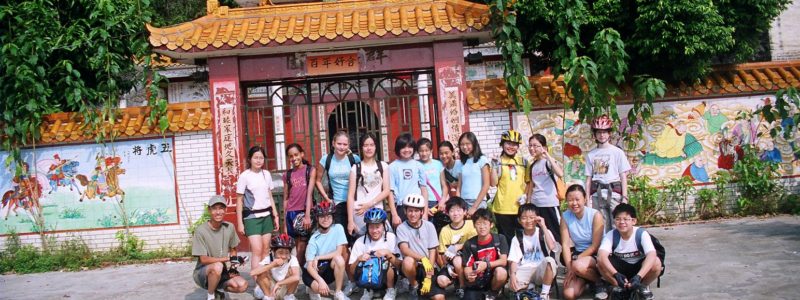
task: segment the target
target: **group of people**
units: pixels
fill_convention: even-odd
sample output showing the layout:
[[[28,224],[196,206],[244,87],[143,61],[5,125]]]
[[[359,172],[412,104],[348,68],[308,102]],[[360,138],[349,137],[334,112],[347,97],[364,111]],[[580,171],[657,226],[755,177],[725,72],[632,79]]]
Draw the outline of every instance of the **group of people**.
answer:
[[[255,298],[292,300],[301,280],[314,300],[326,295],[342,300],[355,291],[363,288],[362,300],[381,296],[387,300],[394,299],[401,285],[418,298],[443,299],[450,290],[463,299],[494,299],[506,288],[521,297],[549,299],[560,264],[566,269],[562,294],[565,299],[576,299],[590,283],[597,299],[609,298],[609,293],[636,292],[644,299],[654,298],[648,285],[659,276],[662,266],[647,232],[636,227],[636,210],[627,203],[626,173],[630,168],[623,151],[609,142],[613,122],[605,115],[591,122],[598,147],[587,154],[586,184],[574,184],[559,192],[558,182],[563,175],[562,167],[549,154],[545,137],[536,133],[527,140],[532,161],[523,158],[519,151],[523,136],[512,129],[500,134],[501,156],[491,159],[484,156],[474,133],[466,132],[458,140],[458,157],[450,141],[438,144],[439,160],[433,159],[433,143],[427,138],[416,140],[409,134],[400,135],[395,143],[396,160],[389,164],[377,158],[377,138],[368,133],[359,138],[360,154],[351,154],[349,136],[342,131],[333,137],[331,154],[324,155],[316,165],[310,165],[300,144],[291,144],[285,149],[291,167],[283,176],[285,214],[279,215],[270,193],[271,175],[263,168],[266,152],[259,146],[250,149],[247,159],[248,168],[238,177],[236,206],[238,226],[222,221],[226,203],[219,195],[209,201],[210,221],[197,228],[191,253],[199,258],[193,279],[213,297],[217,289],[244,293],[248,283],[237,274],[236,268],[244,262],[235,251],[239,241],[235,229],[247,236],[252,251],[251,274],[256,280]],[[498,187],[493,199],[489,199],[489,186]],[[315,204],[313,194],[316,189],[322,200]],[[560,203],[566,201],[567,210],[561,213]]]

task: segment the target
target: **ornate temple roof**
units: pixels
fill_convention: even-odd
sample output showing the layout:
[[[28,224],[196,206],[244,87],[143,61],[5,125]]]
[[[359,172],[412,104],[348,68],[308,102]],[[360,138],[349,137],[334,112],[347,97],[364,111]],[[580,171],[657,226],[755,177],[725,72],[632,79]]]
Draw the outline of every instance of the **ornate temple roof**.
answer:
[[[776,62],[750,63],[715,67],[711,73],[701,80],[695,83],[680,82],[676,84],[667,84],[666,99],[686,99],[744,95],[749,94],[770,93],[791,86],[800,87],[800,61],[774,61]],[[514,108],[514,104],[507,96],[505,81],[501,78],[472,81],[467,82],[468,90],[467,99],[470,110],[485,110]],[[533,105],[536,108],[561,106],[565,91],[565,86],[562,76],[555,80],[553,76],[529,76],[532,89],[529,95]],[[623,103],[631,101],[632,90],[631,86],[623,86],[623,98],[618,102]]]
[[[488,31],[484,30],[489,21],[488,6],[461,0],[342,0],[334,2],[320,2],[276,5],[242,8],[215,7],[212,0],[208,8],[209,14],[196,20],[164,28],[146,27],[150,33],[149,41],[156,51],[178,58],[209,56],[208,51],[257,49],[282,45],[293,45],[315,42],[332,42],[366,40],[375,38],[433,36],[474,33],[479,32],[488,37]]]

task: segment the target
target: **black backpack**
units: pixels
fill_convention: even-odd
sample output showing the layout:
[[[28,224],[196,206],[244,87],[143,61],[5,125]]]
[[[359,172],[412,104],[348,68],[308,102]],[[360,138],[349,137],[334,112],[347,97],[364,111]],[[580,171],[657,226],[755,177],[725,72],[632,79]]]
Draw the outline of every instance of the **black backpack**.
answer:
[[[661,261],[662,268],[657,280],[657,287],[661,288],[660,287],[660,280],[661,276],[665,273],[666,266],[665,259],[665,249],[658,239],[651,234],[650,235],[651,240],[656,252],[657,256]],[[635,235],[635,240],[639,252],[644,253],[643,247],[641,241],[643,232],[646,231],[642,228],[637,228]],[[618,230],[615,229],[612,231],[613,235],[612,252],[618,245],[620,241],[621,236]]]
[[[359,162],[355,164],[356,168],[356,187],[357,189],[359,184],[366,189],[363,182],[364,180],[364,176],[363,178],[361,167],[362,169],[362,162]],[[383,176],[383,169],[382,164],[384,164],[380,161],[377,161],[377,170],[381,177]],[[357,193],[355,193],[354,196],[354,200],[358,201],[357,200]]]
[[[291,178],[292,173],[294,170],[294,168],[290,168],[287,172],[286,176],[287,194],[285,197],[288,197],[289,194],[291,194],[292,185]],[[304,159],[304,163],[306,166],[305,179],[306,185],[310,184],[310,177],[312,166],[310,166]]]
[[[553,251],[547,247],[544,237],[546,233],[539,228],[539,242],[540,248],[546,257],[556,257]],[[523,256],[525,252],[524,250],[523,235],[523,229],[519,229],[515,231],[515,236],[519,244],[520,250]]]
[[[332,196],[333,198],[333,192],[332,187],[330,183],[330,177],[329,172],[333,157],[334,157],[334,153],[329,153],[327,156],[325,163],[324,170],[325,168],[325,174],[327,175],[328,179],[328,197],[330,197],[333,201]],[[355,158],[352,153],[348,153],[347,156],[351,166],[355,164],[356,163]]]

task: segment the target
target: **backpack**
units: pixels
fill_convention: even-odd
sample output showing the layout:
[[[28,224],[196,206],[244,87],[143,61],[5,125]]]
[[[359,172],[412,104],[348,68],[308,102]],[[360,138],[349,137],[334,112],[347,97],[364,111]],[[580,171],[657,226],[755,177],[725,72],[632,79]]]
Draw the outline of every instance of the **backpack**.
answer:
[[[665,273],[666,266],[665,259],[665,249],[658,239],[651,234],[650,235],[651,240],[656,252],[657,256],[661,261],[662,268],[657,280],[657,287],[661,288],[660,287],[660,280],[661,276]],[[637,228],[635,235],[635,240],[639,252],[644,253],[643,247],[641,241],[642,235],[645,230],[641,228]],[[621,236],[618,230],[614,229],[613,231],[613,235],[612,252],[618,245],[620,241]]]
[[[545,233],[539,227],[539,242],[540,248],[544,254],[545,257],[556,257],[553,251],[547,247],[546,243],[544,239]],[[522,229],[515,230],[515,236],[519,244],[520,250],[523,256],[525,252],[524,249],[523,236],[524,234]]]
[[[289,168],[291,169],[287,170],[286,176],[287,194],[287,198],[289,194],[291,194],[292,185],[291,178],[292,173],[294,170],[294,168]],[[305,181],[307,185],[310,184],[310,177],[312,166],[311,166],[307,163],[305,163],[306,167],[305,177]]]
[[[382,257],[371,256],[368,260],[358,263],[357,267],[354,272],[354,277],[356,285],[359,287],[370,290],[377,290],[386,288],[388,265],[388,261]]]
[[[334,157],[334,153],[329,153],[327,156],[325,163],[324,170],[325,168],[325,174],[327,175],[328,179],[328,197],[332,198],[333,196],[333,192],[332,187],[330,183],[330,177],[329,172],[333,157]],[[355,164],[355,159],[352,153],[348,153],[347,156],[351,166]]]
[[[545,162],[545,167],[548,174],[550,178],[553,182],[556,189],[556,196],[560,202],[566,200],[566,186],[562,178],[556,179],[555,175],[550,166],[549,162]],[[532,176],[532,163],[531,165],[531,178]]]
[[[357,188],[359,184],[366,189],[363,182],[364,178],[362,174],[362,162],[357,162],[359,163],[355,163],[356,169],[356,188]],[[381,177],[383,176],[383,162],[379,161],[377,161],[377,170]],[[358,194],[354,192],[354,200],[357,201]]]
[[[479,276],[476,280],[474,284],[478,287],[488,287],[491,279],[492,272],[487,271],[483,272],[483,276]],[[505,236],[499,234],[491,233],[493,246],[496,250],[499,256],[502,253],[500,248],[501,244],[501,238],[505,240]],[[466,244],[468,244],[472,254],[475,256],[475,261],[479,261],[477,259],[478,250],[477,237],[476,235],[474,238],[467,241]]]

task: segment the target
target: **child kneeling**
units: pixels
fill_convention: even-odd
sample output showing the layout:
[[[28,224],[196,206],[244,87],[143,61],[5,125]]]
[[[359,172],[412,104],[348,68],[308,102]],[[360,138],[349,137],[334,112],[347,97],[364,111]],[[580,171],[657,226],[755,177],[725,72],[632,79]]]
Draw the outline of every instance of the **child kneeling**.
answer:
[[[347,298],[342,290],[343,281],[346,279],[344,253],[346,249],[347,241],[343,227],[339,224],[333,224],[333,218],[335,207],[331,202],[323,201],[316,205],[314,209],[314,214],[317,219],[318,228],[312,235],[306,250],[306,269],[302,276],[303,283],[311,290],[309,294],[311,300],[320,300],[321,296],[328,296],[333,295],[335,300],[346,300]],[[335,292],[330,292],[329,283],[335,283]]]
[[[517,232],[511,242],[509,254],[510,268],[510,288],[515,292],[521,292],[535,289],[535,285],[541,285],[540,300],[548,300],[550,288],[553,283],[557,269],[557,264],[553,254],[561,251],[561,247],[556,241],[552,233],[547,227],[544,218],[536,215],[536,206],[529,203],[521,205],[518,211],[518,221],[523,229]]]
[[[365,289],[360,300],[371,300],[374,292],[385,289],[384,300],[394,300],[396,295],[394,287],[396,275],[395,268],[399,268],[401,260],[397,259],[396,238],[394,233],[388,231],[386,226],[387,214],[383,209],[373,207],[365,213],[364,220],[367,225],[367,232],[363,237],[356,240],[351,251],[349,262],[350,273],[355,274],[356,285]],[[380,270],[378,274],[370,274],[369,269]],[[370,264],[379,264],[374,267]]]
[[[446,212],[451,222],[442,228],[439,237],[439,265],[443,266],[436,278],[436,283],[439,288],[434,291],[444,294],[447,287],[456,283],[456,295],[460,298],[464,298],[464,291],[465,281],[461,254],[465,242],[477,235],[472,220],[465,220],[468,203],[460,197],[451,197],[446,203]]]
[[[478,235],[470,239],[464,245],[462,258],[466,282],[465,299],[484,300],[482,299],[492,300],[496,298],[506,282],[508,274],[505,268],[509,249],[508,245],[504,236],[499,234],[492,234],[491,229],[494,224],[494,218],[491,212],[481,207],[471,217]]]
[[[287,300],[296,300],[294,295],[300,281],[300,267],[297,258],[291,255],[292,248],[296,245],[293,238],[286,234],[282,234],[273,236],[270,243],[271,250],[271,254],[263,259],[259,264],[260,266],[249,273],[253,276],[260,289],[264,294],[263,299],[270,300],[281,298]]]
[[[426,299],[438,294],[431,291],[436,286],[431,283],[435,273],[434,264],[436,257],[436,249],[438,242],[434,225],[428,221],[422,219],[427,202],[421,195],[409,194],[403,201],[407,219],[397,227],[398,247],[403,257],[401,268],[404,276],[408,279],[412,297],[422,296]]]

